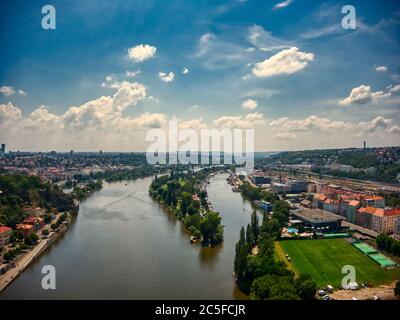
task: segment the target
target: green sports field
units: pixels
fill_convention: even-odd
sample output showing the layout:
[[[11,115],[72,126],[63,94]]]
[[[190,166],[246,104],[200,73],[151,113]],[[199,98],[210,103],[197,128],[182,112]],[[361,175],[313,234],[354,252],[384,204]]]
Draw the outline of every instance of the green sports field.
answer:
[[[364,255],[350,244],[344,239],[324,239],[320,240],[287,240],[278,242],[285,254],[289,255],[291,262],[286,262],[291,264],[298,273],[306,273],[310,274],[318,286],[322,287],[330,284],[335,287],[340,286],[342,278],[346,275],[341,273],[342,267],[346,265],[351,265],[355,267],[356,271],[356,281],[359,283],[367,282],[376,285],[390,282],[394,280],[400,279],[400,267],[389,270],[383,269],[369,257]]]

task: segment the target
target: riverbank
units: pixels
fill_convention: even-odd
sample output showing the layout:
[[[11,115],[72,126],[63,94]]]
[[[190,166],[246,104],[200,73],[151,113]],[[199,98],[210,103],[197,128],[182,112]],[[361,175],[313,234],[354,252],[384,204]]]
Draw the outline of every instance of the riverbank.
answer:
[[[28,252],[24,254],[15,261],[15,266],[8,270],[7,272],[0,276],[0,293],[9,285],[32,263],[49,248],[50,248],[52,244],[64,234],[68,229],[70,222],[61,226],[58,231],[53,232],[47,239],[41,239],[37,245],[32,249]]]

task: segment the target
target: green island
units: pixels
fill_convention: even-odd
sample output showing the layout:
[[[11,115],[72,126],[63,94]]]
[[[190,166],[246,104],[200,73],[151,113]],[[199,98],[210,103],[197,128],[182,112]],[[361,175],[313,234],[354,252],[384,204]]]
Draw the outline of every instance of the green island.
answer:
[[[189,171],[185,173],[182,171],[172,171],[170,175],[156,176],[150,187],[149,194],[157,201],[169,212],[175,215],[178,219],[182,221],[191,235],[191,241],[201,241],[202,245],[217,245],[223,241],[223,227],[221,223],[221,218],[218,212],[214,211],[207,199],[206,180],[209,175],[217,171],[221,170],[221,168],[206,167],[196,172]]]

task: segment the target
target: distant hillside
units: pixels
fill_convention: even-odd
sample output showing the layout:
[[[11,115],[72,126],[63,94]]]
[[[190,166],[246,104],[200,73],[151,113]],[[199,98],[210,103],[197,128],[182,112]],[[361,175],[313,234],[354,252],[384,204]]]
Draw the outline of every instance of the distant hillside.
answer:
[[[312,170],[316,172],[358,179],[364,179],[389,182],[397,182],[400,171],[400,147],[385,147],[383,148],[349,149],[308,150],[298,151],[282,152],[257,161],[257,165],[284,164],[292,165],[299,164],[312,164],[320,166]],[[354,167],[354,172],[347,172],[340,170],[332,170],[329,166],[335,163]],[[376,168],[369,170],[362,170],[360,169]]]

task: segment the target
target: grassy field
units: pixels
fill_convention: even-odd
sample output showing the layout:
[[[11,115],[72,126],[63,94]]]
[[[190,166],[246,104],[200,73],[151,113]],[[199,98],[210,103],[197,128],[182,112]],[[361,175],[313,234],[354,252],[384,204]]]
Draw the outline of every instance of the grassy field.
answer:
[[[289,255],[293,266],[297,273],[306,273],[310,274],[318,286],[322,287],[330,284],[335,287],[340,286],[342,278],[346,275],[341,273],[342,267],[346,265],[351,265],[355,267],[356,271],[356,281],[359,283],[367,282],[376,285],[390,282],[400,279],[400,267],[391,270],[383,269],[371,259],[360,252],[344,239],[324,239],[322,240],[288,240],[278,242],[284,253]],[[278,256],[282,259],[282,253]]]

